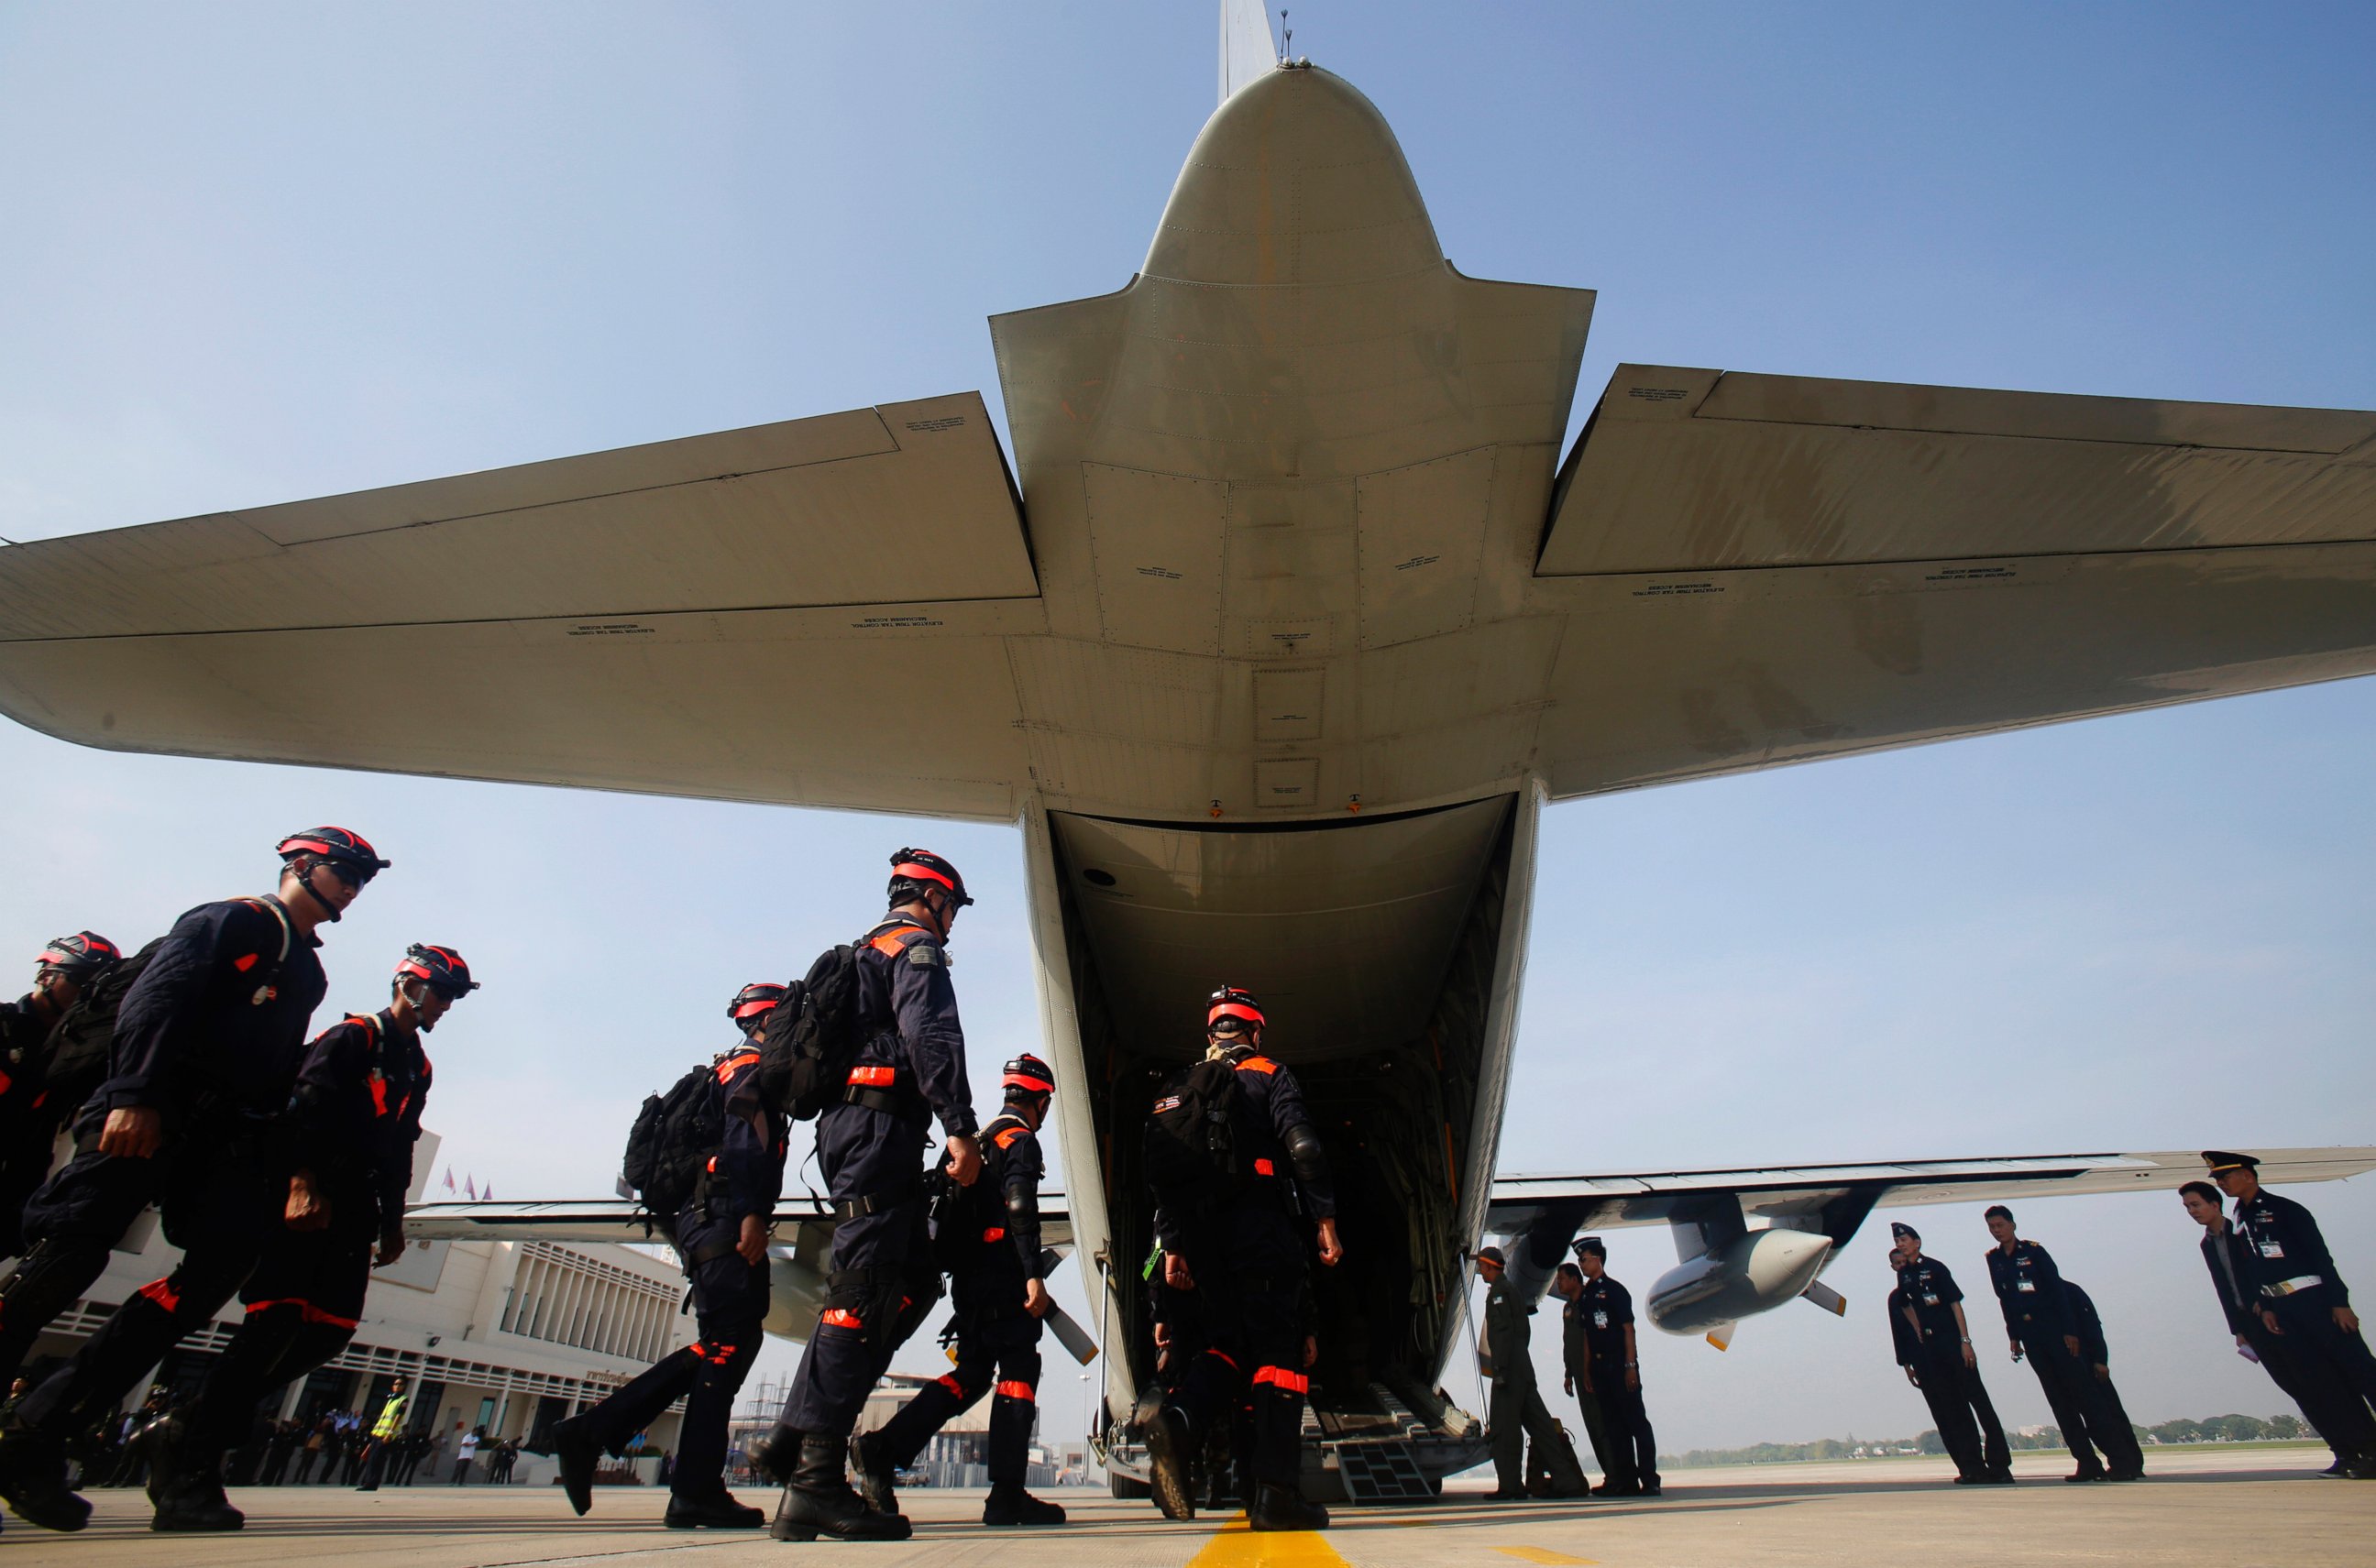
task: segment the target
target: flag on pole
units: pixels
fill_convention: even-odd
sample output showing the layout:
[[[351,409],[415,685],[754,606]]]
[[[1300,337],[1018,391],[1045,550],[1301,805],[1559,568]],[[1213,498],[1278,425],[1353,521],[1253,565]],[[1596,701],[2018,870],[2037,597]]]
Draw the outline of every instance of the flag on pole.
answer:
[[[466,1197],[473,1201],[477,1200],[478,1195],[473,1188],[471,1177],[466,1176],[464,1189]]]
[[[492,1183],[481,1190],[480,1197],[481,1201],[491,1201],[493,1197]]]
[[[445,1189],[450,1193],[456,1190],[456,1185],[451,1170],[450,1165],[445,1174],[443,1182]]]

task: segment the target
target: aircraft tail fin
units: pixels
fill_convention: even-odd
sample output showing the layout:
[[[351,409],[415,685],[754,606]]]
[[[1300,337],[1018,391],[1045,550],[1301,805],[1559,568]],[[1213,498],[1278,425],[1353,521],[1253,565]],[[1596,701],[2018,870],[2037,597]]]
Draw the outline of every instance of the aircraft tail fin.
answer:
[[[1219,99],[1226,101],[1238,89],[1277,67],[1280,54],[1272,32],[1266,0],[1220,0]]]

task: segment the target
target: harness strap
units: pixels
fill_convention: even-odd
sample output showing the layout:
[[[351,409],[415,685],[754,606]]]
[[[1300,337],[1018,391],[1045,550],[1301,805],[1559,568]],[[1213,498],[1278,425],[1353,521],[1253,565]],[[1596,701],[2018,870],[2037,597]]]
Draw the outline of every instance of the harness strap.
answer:
[[[913,1200],[918,1193],[917,1184],[911,1182],[898,1189],[858,1197],[830,1199],[829,1204],[835,1218],[838,1220],[853,1219],[885,1212]]]

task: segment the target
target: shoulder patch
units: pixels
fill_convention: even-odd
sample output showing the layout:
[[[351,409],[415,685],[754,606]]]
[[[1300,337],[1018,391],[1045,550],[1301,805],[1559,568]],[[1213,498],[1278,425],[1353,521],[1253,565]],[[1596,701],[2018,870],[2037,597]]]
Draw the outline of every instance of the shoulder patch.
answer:
[[[920,941],[909,945],[906,950],[908,961],[915,967],[936,967],[942,963],[942,955],[938,948],[927,943]]]
[[[1275,1075],[1278,1069],[1278,1064],[1273,1060],[1262,1055],[1253,1055],[1237,1063],[1238,1070],[1256,1073],[1266,1075]]]

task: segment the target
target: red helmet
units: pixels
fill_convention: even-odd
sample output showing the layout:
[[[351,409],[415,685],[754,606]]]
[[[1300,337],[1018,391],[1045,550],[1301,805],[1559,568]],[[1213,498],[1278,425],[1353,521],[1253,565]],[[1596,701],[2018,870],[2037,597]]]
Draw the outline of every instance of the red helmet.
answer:
[[[1241,988],[1225,986],[1213,992],[1208,1001],[1207,1028],[1209,1033],[1225,1019],[1238,1020],[1221,1032],[1249,1032],[1265,1028],[1265,1020],[1252,992]]]
[[[1003,1070],[1001,1083],[1006,1098],[1016,1098],[1020,1095],[1047,1096],[1053,1094],[1053,1074],[1043,1061],[1031,1053],[1024,1053],[1007,1062]]]
[[[395,971],[397,980],[420,980],[451,1002],[480,987],[471,978],[468,965],[452,948],[417,944],[410,945]]]
[[[975,902],[967,893],[961,875],[946,859],[928,850],[909,848],[900,849],[891,857],[893,869],[888,889],[890,903],[897,905],[931,888],[937,888],[953,896],[957,908]]]
[[[789,988],[784,985],[767,982],[754,982],[742,987],[730,1002],[729,1016],[747,1031],[757,1028],[766,1014],[784,1002],[789,994]]]
[[[40,969],[59,971],[78,983],[100,973],[115,964],[123,956],[114,944],[94,932],[84,931],[50,941],[37,959]]]
[[[379,857],[368,841],[347,829],[325,826],[293,834],[280,841],[276,850],[286,862],[304,856],[327,863],[358,886],[371,880],[377,873],[393,863]]]

